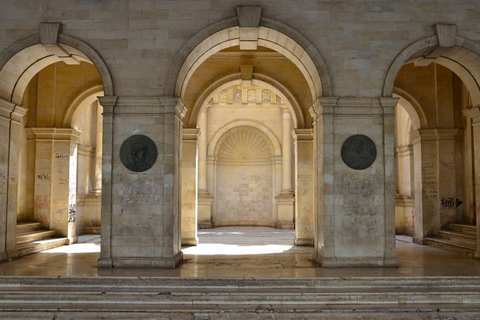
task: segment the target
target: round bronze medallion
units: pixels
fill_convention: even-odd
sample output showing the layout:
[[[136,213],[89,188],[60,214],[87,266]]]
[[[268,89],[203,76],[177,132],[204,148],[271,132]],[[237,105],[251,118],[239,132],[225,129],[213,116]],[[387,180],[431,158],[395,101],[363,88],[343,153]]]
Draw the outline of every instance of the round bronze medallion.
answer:
[[[149,137],[142,135],[135,135],[126,139],[123,143],[120,150],[120,158],[124,166],[128,169],[135,172],[143,172],[149,169],[153,166],[156,161],[158,153],[157,148],[154,142]]]
[[[346,165],[353,169],[358,170],[363,170],[371,166],[374,162],[376,158],[377,152],[375,144],[370,138],[364,135],[353,135],[345,140],[342,146],[341,150],[341,154],[342,158]]]

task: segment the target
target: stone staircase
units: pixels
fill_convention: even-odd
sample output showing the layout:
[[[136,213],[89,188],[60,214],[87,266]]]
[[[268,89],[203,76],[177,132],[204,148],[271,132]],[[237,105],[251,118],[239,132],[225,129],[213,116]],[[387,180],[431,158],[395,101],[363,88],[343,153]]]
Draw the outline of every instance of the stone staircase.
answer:
[[[18,257],[24,256],[33,253],[39,252],[45,250],[54,248],[68,244],[68,238],[53,238],[55,234],[55,230],[41,230],[39,222],[24,222],[22,223],[18,223],[16,229],[16,246]]]
[[[342,277],[310,278],[176,278],[127,277],[0,277],[0,319],[90,319],[180,319],[184,320],[257,319],[404,319],[480,319],[480,277],[412,277],[346,278]]]
[[[477,248],[477,231],[476,226],[469,225],[455,224],[450,224],[449,226],[450,230],[440,231],[438,232],[438,236],[434,238],[426,238],[426,244],[432,246],[462,254],[468,257],[473,258],[475,252]]]

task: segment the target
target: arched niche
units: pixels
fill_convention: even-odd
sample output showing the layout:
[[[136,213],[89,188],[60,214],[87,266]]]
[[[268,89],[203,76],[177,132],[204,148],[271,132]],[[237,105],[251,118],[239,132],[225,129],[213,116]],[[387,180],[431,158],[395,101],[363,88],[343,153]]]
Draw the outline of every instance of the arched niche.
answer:
[[[236,225],[275,226],[277,222],[275,216],[274,204],[275,198],[275,169],[274,144],[263,130],[250,125],[239,125],[231,128],[221,134],[214,147],[214,200],[212,215],[212,222],[215,226]]]

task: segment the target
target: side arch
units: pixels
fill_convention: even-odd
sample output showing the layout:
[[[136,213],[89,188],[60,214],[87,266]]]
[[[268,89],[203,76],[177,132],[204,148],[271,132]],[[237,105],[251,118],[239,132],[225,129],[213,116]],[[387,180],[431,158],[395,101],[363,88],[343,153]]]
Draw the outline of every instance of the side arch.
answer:
[[[480,45],[470,40],[460,37],[455,37],[455,47],[446,48],[442,48],[441,54],[434,62],[446,67],[456,74],[463,81],[470,93],[473,105],[480,105]],[[396,58],[391,65],[385,78],[383,92],[383,96],[387,97],[392,95],[394,91],[394,82],[400,70],[404,64],[422,57],[439,45],[438,36],[434,36],[422,39],[413,43],[404,49]]]
[[[103,86],[95,86],[85,91],[76,97],[68,107],[64,117],[63,123],[63,127],[71,127],[76,129],[75,119],[77,115],[81,114],[85,109],[85,108],[96,100],[98,96],[104,95]]]
[[[399,97],[398,105],[399,103],[406,111],[410,117],[412,121],[413,130],[417,130],[421,128],[428,128],[428,120],[424,112],[424,111],[414,97],[413,97],[408,93],[401,89],[395,87],[393,90],[393,97]]]
[[[26,87],[32,78],[42,69],[51,64],[61,61],[62,60],[40,43],[40,38],[38,34],[19,41],[12,47],[4,51],[0,56],[0,97],[16,104],[21,104],[22,98]],[[85,42],[71,36],[60,33],[58,37],[58,45],[70,55],[78,60],[92,63],[97,69],[102,79],[104,93],[107,97],[114,95],[114,91],[113,80],[105,62],[95,50]]]

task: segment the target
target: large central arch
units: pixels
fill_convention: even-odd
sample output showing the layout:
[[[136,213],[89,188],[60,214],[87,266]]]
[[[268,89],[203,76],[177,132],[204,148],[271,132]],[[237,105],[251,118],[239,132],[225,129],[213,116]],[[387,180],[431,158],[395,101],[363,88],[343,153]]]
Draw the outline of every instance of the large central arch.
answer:
[[[300,128],[305,131],[298,135],[302,139],[307,136],[305,145],[311,151],[305,154],[313,155],[313,132],[311,126],[312,120],[306,121],[306,117],[311,118],[308,110],[319,97],[332,95],[331,83],[327,68],[320,54],[313,44],[291,27],[272,19],[261,18],[257,26],[247,28],[254,34],[259,34],[254,40],[263,54],[272,52],[288,61],[304,81],[309,103],[301,102],[284,82],[277,80],[274,74],[254,71],[247,80],[242,72],[220,73],[219,77],[202,86],[202,91],[194,98],[187,101],[186,96],[189,89],[189,83],[200,80],[194,78],[195,73],[210,59],[220,53],[227,55],[233,52],[246,55],[253,54],[256,50],[245,51],[241,49],[243,27],[237,18],[229,18],[214,24],[202,30],[189,40],[182,48],[171,66],[165,90],[166,94],[178,97],[189,111],[184,125],[191,130],[199,128],[200,116],[204,107],[211,98],[213,93],[233,85],[245,88],[249,86],[261,86],[287,101],[288,116],[294,125],[284,135],[283,140],[288,139],[293,142],[291,130]],[[270,141],[277,141],[272,156],[277,157],[277,172],[282,172],[282,160],[290,163],[289,156],[282,159],[283,155],[293,153],[293,146],[287,146],[276,138],[274,134],[265,131],[267,127],[250,119],[238,119],[229,122],[214,136],[209,138],[208,148],[204,146],[205,132],[200,128],[199,153],[204,153],[209,160],[216,155],[214,151],[220,136],[229,130],[244,125],[252,126],[267,135]],[[297,235],[296,239],[299,244],[313,245],[314,230],[313,215],[313,178],[305,186],[311,194],[311,204],[303,206],[309,208],[308,219],[300,219],[307,226],[299,228],[299,232],[303,230],[309,236]],[[273,196],[273,200],[277,205],[276,211],[278,216],[282,216],[282,211],[294,210],[293,183],[289,194]],[[198,189],[199,219],[205,207],[211,207],[211,195],[203,195],[206,190]],[[203,157],[199,156],[199,184],[204,185],[205,179]],[[306,156],[307,167],[312,169],[308,172],[313,173],[313,158]],[[182,166],[182,170],[190,172],[189,168]],[[293,174],[296,170],[291,170],[289,174]],[[218,64],[223,63],[219,57]],[[191,150],[190,155],[196,154]],[[187,148],[192,148],[189,143]],[[285,209],[289,206],[293,209]],[[181,218],[184,219],[184,211]],[[184,227],[182,223],[182,235]]]
[[[282,22],[262,17],[258,31],[258,45],[267,47],[282,54],[294,62],[308,81],[313,100],[321,96],[331,96],[333,93],[329,74],[325,63],[318,50],[303,36],[295,30]],[[181,49],[170,69],[165,90],[166,94],[182,98],[188,80],[201,63],[217,52],[230,47],[238,46],[240,42],[240,29],[237,18],[229,18],[211,25],[199,32],[186,43]]]

